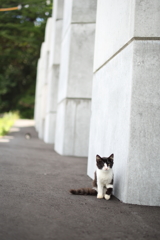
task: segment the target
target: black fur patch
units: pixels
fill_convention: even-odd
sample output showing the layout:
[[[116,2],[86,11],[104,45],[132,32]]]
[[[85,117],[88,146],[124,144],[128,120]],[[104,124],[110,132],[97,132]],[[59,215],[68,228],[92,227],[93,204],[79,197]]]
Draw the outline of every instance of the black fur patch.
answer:
[[[97,176],[96,171],[94,175],[95,177],[93,181],[93,187],[97,187]]]
[[[106,192],[107,195],[111,195],[112,193],[112,188],[108,188]]]
[[[97,155],[96,156],[97,167],[100,169],[102,169],[104,165],[105,162],[107,165],[108,166],[111,168],[112,168],[114,161],[113,163],[114,156],[112,153],[108,158],[104,157],[99,157],[101,156]]]
[[[83,188],[79,189],[75,190],[77,189],[71,189],[70,192],[71,193],[75,195],[97,195],[97,191],[93,189],[89,188]]]

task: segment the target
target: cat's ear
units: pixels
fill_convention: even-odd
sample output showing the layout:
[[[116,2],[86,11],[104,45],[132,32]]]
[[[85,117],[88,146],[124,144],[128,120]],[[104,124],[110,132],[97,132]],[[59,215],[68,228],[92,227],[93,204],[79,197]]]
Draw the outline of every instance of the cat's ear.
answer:
[[[114,159],[114,154],[112,154],[108,157],[113,161]]]
[[[97,162],[101,160],[101,157],[98,155],[96,155],[96,160]]]

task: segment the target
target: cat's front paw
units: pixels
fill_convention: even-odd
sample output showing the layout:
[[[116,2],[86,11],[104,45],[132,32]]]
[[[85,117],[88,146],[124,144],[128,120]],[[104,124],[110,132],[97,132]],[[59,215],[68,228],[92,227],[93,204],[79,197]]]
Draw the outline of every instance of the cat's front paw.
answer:
[[[97,196],[98,199],[102,199],[103,197],[103,195],[99,194]]]
[[[107,194],[105,194],[105,199],[108,200],[109,200],[111,196]]]

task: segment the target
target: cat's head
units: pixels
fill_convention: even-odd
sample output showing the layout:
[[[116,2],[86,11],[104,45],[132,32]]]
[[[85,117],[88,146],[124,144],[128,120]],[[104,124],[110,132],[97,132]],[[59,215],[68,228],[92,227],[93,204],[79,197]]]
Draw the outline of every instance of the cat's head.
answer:
[[[112,154],[108,157],[101,157],[98,155],[96,155],[96,161],[98,169],[102,169],[100,170],[106,171],[110,169],[111,168],[112,168],[114,161],[113,162],[114,158],[114,154]]]

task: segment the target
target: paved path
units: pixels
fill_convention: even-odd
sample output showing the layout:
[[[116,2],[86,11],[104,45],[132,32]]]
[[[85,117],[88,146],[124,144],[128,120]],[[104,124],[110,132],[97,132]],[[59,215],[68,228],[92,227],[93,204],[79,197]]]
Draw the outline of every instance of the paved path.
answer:
[[[53,145],[48,145],[37,138],[37,134],[34,129],[32,122],[19,120],[9,135],[0,140],[0,240],[81,240],[98,240],[102,239],[111,240],[136,240],[151,240],[160,239],[160,207],[150,207],[124,204],[113,197],[110,201],[103,200],[99,200],[94,196],[76,196],[72,195],[67,191],[71,188],[87,186],[91,186],[91,181],[86,174],[87,164],[87,158],[66,157],[58,155],[53,149]],[[30,132],[33,137],[29,140],[25,140],[25,133]]]

